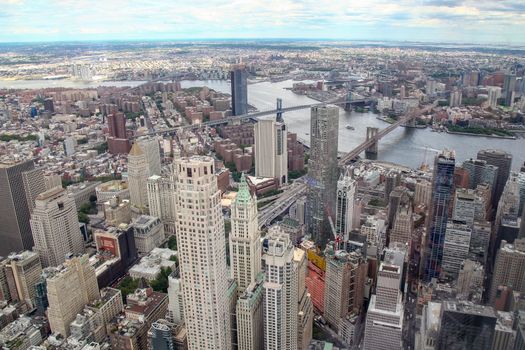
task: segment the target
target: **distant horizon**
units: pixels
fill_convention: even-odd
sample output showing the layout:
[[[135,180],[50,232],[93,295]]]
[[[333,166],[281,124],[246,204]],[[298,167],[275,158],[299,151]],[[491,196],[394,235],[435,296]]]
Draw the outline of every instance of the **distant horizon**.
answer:
[[[370,0],[365,2],[356,0],[335,1],[324,0],[211,0],[204,2],[181,0],[160,2],[152,0],[129,1],[123,0],[110,0],[94,3],[90,0],[0,0],[0,42],[4,43],[92,41],[97,40],[140,41],[177,40],[278,39],[339,40],[357,40],[467,43],[484,45],[525,45],[525,3],[521,0],[482,1],[470,0],[399,0],[395,2],[384,0]]]

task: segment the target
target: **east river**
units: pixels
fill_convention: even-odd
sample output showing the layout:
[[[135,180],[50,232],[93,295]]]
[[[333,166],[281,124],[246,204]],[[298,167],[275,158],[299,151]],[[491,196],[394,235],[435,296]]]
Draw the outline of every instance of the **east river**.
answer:
[[[429,129],[414,129],[399,127],[380,141],[378,159],[415,168],[420,166],[423,162],[432,163],[434,154],[445,147],[456,151],[456,156],[458,164],[471,157],[476,157],[478,150],[492,148],[505,150],[513,155],[513,168],[518,170],[525,160],[525,139],[510,140],[475,136],[467,136],[433,132]],[[284,107],[314,103],[318,102],[303,95],[297,95],[286,89],[292,86],[293,82],[289,80],[275,83],[263,82],[248,85],[248,102],[261,111],[275,108],[277,97],[282,98]],[[377,119],[374,113],[347,112],[340,108],[339,133],[338,147],[341,152],[350,151],[365,140],[367,126],[383,128],[389,124]],[[34,89],[47,87],[92,88],[99,85],[110,86],[133,86],[143,83],[139,81],[99,82],[79,82],[63,80],[34,80],[4,81],[0,80],[0,88],[23,88]],[[310,111],[308,109],[284,113],[284,119],[290,131],[297,133],[299,137],[309,143],[310,121]],[[220,92],[230,93],[230,81],[213,81],[182,81],[182,87],[206,86]],[[353,126],[354,130],[346,129],[347,125]]]

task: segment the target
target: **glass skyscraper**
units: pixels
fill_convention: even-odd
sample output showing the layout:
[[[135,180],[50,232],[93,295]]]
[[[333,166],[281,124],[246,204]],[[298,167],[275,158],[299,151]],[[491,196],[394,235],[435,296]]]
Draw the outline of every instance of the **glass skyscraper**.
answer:
[[[248,94],[247,89],[247,72],[244,65],[234,65],[230,73],[231,85],[232,107],[232,115],[236,116],[246,114],[248,113],[248,103],[247,98]]]
[[[432,188],[432,193],[429,225],[427,229],[427,238],[424,263],[423,280],[428,281],[435,277],[438,278],[441,272],[441,267],[443,256],[443,248],[446,229],[449,216],[449,207],[451,203],[454,186],[455,155],[453,151],[445,150],[436,156],[435,161]]]

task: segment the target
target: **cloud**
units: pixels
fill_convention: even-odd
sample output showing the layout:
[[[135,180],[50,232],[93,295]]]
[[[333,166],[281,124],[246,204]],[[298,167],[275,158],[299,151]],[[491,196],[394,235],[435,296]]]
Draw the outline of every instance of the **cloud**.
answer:
[[[377,39],[411,40],[415,36],[418,40],[439,41],[451,41],[450,30],[455,27],[454,39],[460,40],[469,39],[486,40],[486,33],[491,33],[490,40],[525,44],[525,36],[516,34],[525,31],[525,3],[521,0],[398,0],[394,2],[387,0],[347,0],[343,1],[325,0],[219,0],[198,1],[182,0],[173,1],[143,0],[139,1],[117,0],[96,1],[88,0],[0,0],[0,41],[52,40],[129,39],[219,38],[224,37],[247,38],[277,37],[296,38]]]

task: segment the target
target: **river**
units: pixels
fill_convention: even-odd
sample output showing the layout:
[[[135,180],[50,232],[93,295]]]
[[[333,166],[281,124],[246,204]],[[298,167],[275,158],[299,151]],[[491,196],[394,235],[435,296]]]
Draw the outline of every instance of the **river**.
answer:
[[[429,129],[415,129],[399,127],[380,141],[378,159],[415,168],[419,167],[424,162],[432,166],[434,154],[445,147],[456,151],[456,159],[458,165],[468,158],[475,157],[479,150],[492,148],[505,150],[513,155],[513,169],[518,170],[525,161],[525,139],[510,140],[475,136],[467,136],[433,132]],[[308,97],[296,94],[284,88],[293,86],[292,80],[277,83],[263,82],[248,85],[248,102],[260,110],[275,108],[277,96],[282,99],[284,107],[318,102]],[[376,115],[370,112],[366,113],[348,112],[340,107],[338,149],[342,152],[350,151],[366,139],[366,126],[385,128],[388,124],[380,120],[376,119]],[[309,126],[310,113],[308,109],[284,113],[284,119],[290,131],[297,133],[299,138],[309,141],[310,124]],[[228,81],[182,81],[182,87],[205,86],[226,93],[230,93],[230,85]],[[346,125],[352,125],[356,130],[346,129]]]
[[[416,168],[424,162],[432,164],[435,153],[445,147],[455,150],[458,164],[471,157],[476,157],[478,150],[493,148],[505,150],[513,155],[513,169],[518,170],[525,161],[525,139],[509,140],[484,137],[456,135],[433,132],[428,129],[412,129],[399,127],[380,141],[378,159]],[[293,81],[290,80],[276,83],[264,82],[248,84],[248,99],[250,104],[261,110],[275,109],[276,98],[282,98],[284,107],[314,103],[318,102],[305,96],[295,94],[286,88],[292,86]],[[370,113],[347,112],[340,108],[339,133],[338,147],[341,152],[350,151],[365,140],[367,126],[383,128],[389,124],[377,119],[375,114]],[[87,88],[93,88],[100,85],[107,86],[135,86],[144,82],[138,81],[121,81],[87,82],[64,80],[22,80],[14,81],[0,80],[0,88],[19,88],[36,89],[48,87]],[[284,113],[284,118],[289,130],[298,134],[298,137],[309,143],[310,115],[309,109]],[[211,81],[181,81],[182,87],[207,86],[217,91],[230,93],[230,81],[209,80]],[[345,129],[348,124],[353,126],[355,130]]]

